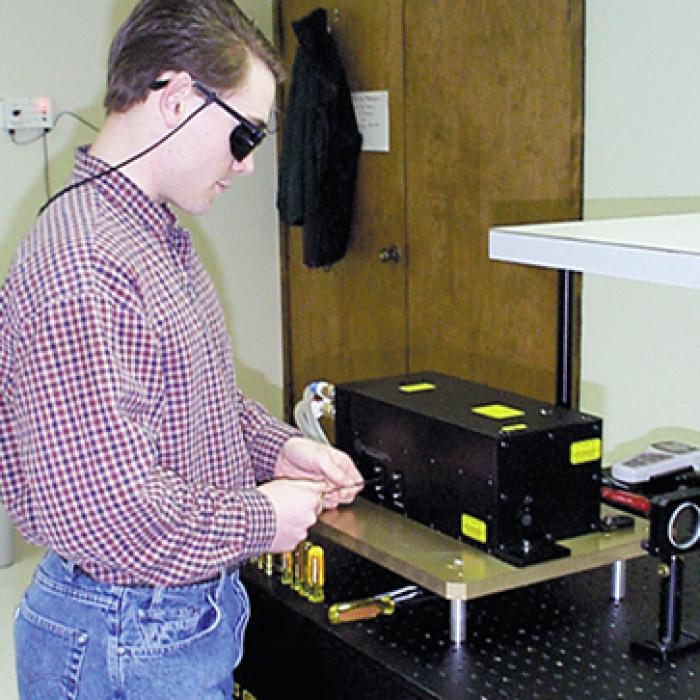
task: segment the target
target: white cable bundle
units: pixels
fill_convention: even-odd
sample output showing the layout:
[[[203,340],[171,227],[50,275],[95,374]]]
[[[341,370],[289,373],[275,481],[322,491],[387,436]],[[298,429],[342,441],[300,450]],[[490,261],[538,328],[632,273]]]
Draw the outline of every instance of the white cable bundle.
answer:
[[[306,437],[326,444],[330,443],[320,422],[322,416],[334,417],[335,413],[334,401],[335,397],[335,390],[333,385],[325,381],[316,381],[311,383],[305,388],[301,399],[294,408],[294,416],[297,426]]]

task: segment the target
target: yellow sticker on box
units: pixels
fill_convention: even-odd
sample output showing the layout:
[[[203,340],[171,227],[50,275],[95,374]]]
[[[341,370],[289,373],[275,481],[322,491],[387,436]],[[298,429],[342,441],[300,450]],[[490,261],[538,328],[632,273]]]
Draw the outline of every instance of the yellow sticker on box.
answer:
[[[572,465],[578,465],[595,461],[601,458],[602,450],[602,443],[600,438],[592,438],[573,442],[570,447],[570,461]]]
[[[516,418],[524,415],[524,411],[520,409],[502,404],[498,403],[495,403],[472,408],[472,412],[495,420],[502,420]]]
[[[475,517],[463,513],[461,517],[461,528],[462,534],[483,544],[487,543],[487,526],[485,522]]]
[[[527,429],[527,424],[523,423],[519,423],[515,424],[506,425],[501,427],[501,431],[505,432],[509,432]]]
[[[401,385],[399,388],[400,392],[409,393],[409,394],[435,390],[437,388],[435,384],[427,382],[421,382],[419,383]]]

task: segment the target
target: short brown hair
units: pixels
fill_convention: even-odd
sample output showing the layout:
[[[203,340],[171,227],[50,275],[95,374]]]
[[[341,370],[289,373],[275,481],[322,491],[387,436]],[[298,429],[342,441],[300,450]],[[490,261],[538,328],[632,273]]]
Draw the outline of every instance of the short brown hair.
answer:
[[[266,64],[278,81],[283,78],[283,71],[278,54],[271,44],[232,0],[140,0],[113,39],[109,54],[107,91],[104,103],[107,113],[125,111],[146,98],[151,85],[165,70],[185,71],[204,84],[214,89],[226,91],[235,89],[247,76],[251,54]]]

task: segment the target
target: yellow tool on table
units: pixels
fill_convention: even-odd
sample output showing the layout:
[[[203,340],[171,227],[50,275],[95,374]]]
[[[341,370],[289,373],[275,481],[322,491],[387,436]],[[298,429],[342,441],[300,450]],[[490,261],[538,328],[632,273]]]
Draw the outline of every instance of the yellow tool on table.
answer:
[[[391,615],[395,610],[396,604],[414,598],[423,594],[423,590],[414,584],[405,587],[366,598],[336,603],[330,606],[328,613],[329,621],[333,624],[374,619],[380,615]]]

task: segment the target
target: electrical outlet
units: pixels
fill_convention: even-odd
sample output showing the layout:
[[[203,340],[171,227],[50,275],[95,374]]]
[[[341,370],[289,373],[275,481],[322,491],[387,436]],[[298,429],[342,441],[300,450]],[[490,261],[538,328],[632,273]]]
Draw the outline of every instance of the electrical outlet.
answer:
[[[53,113],[51,97],[42,96],[30,98],[8,98],[5,102],[5,121],[4,128],[12,131],[31,129],[51,129],[53,125]]]

